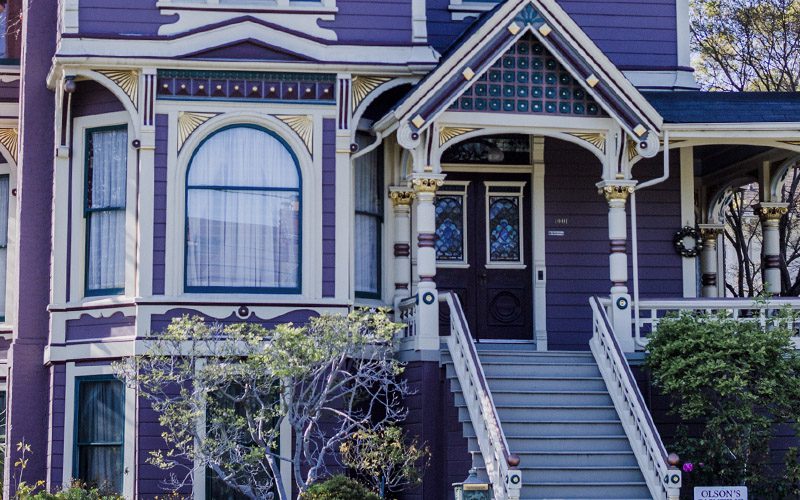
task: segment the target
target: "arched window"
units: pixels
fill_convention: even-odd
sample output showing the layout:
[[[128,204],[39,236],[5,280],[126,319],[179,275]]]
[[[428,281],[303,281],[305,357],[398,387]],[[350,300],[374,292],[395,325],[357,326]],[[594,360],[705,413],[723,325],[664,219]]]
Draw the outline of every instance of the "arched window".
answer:
[[[187,172],[186,217],[185,289],[190,292],[246,292],[295,293],[300,292],[301,181],[297,160],[282,140],[267,130],[253,126],[233,126],[218,131],[204,141],[194,153]]]

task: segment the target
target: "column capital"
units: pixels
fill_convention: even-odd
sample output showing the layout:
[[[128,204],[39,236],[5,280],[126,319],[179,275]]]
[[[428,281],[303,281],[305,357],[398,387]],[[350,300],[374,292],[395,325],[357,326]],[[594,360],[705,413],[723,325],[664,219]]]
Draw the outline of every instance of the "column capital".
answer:
[[[389,196],[394,207],[403,206],[410,206],[416,195],[415,191],[407,187],[393,186],[389,188]]]
[[[764,222],[775,221],[779,221],[784,214],[788,213],[788,203],[782,202],[761,202],[755,206],[755,209],[760,218]]]
[[[626,202],[629,195],[634,192],[637,181],[633,180],[615,180],[613,181],[602,181],[596,184],[598,190],[598,194],[603,194],[608,202],[619,201]]]
[[[698,227],[701,239],[705,242],[705,241],[710,240],[716,241],[716,238],[723,233],[724,229],[724,224],[699,224]]]
[[[410,182],[413,189],[416,193],[435,193],[439,187],[443,185],[445,177],[445,174],[419,173],[415,173],[410,175]]]

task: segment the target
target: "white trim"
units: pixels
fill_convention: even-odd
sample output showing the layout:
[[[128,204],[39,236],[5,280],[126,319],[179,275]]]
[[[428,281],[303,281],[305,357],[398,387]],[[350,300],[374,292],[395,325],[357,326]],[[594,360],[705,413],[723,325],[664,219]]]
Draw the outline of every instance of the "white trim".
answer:
[[[624,76],[637,88],[662,88],[671,89],[675,88],[684,89],[700,89],[699,85],[694,77],[694,73],[688,70],[652,70],[638,71],[623,71]],[[677,0],[680,2],[686,0]]]
[[[179,0],[158,0],[155,8],[162,9],[179,10],[183,9],[194,10],[201,9],[205,11],[232,11],[237,14],[250,11],[261,12],[265,10],[303,13],[307,11],[317,12],[321,11],[336,12],[335,0],[304,1],[294,2],[290,0],[241,0],[237,2],[227,2],[221,5],[218,0],[183,1]]]
[[[17,195],[12,194],[17,190],[17,166],[12,157],[2,152],[7,163],[0,165],[0,175],[8,175],[9,180],[8,191],[8,216],[6,261],[6,282],[0,285],[5,287],[6,295],[6,301],[4,305],[4,313],[5,319],[0,325],[0,330],[5,324],[10,330],[16,323],[16,309],[17,257],[18,250],[17,237]]]
[[[681,226],[695,227],[696,223],[695,218],[695,195],[694,188],[695,184],[694,173],[694,147],[686,147],[680,149],[680,189],[681,211]],[[701,258],[699,256],[692,258],[682,257],[683,297],[692,298],[697,296],[697,259]]]
[[[70,302],[79,302],[98,300],[96,296],[86,297],[85,288],[86,254],[86,220],[84,216],[85,186],[85,162],[86,132],[94,128],[119,125],[127,127],[127,156],[125,244],[125,276],[124,293],[118,296],[135,296],[136,276],[136,237],[137,178],[136,151],[131,147],[131,142],[136,136],[128,113],[124,111],[75,118],[72,152],[72,179],[70,184],[72,189],[71,260],[68,264],[70,271]],[[59,273],[58,279],[67,279],[63,273]]]
[[[449,181],[445,180],[443,186],[450,186],[461,187],[461,190],[444,190],[440,188],[437,192],[437,196],[452,196],[461,198],[462,207],[462,259],[459,261],[450,261],[436,260],[436,268],[455,268],[466,269],[470,267],[468,259],[468,239],[469,229],[467,216],[468,190],[471,181]],[[436,198],[434,201],[434,210],[436,207]],[[436,225],[437,230],[439,225]]]
[[[547,140],[543,137],[531,136],[532,173],[532,201],[531,205],[532,217],[532,236],[533,270],[532,274],[534,310],[533,318],[534,326],[534,337],[536,342],[537,350],[545,352],[548,348],[547,325],[547,275],[546,258],[545,181],[546,169],[544,152]],[[542,279],[539,279],[538,273],[542,273]]]
[[[678,66],[682,66],[687,67],[691,66],[691,56],[690,41],[691,37],[690,30],[690,13],[689,0],[676,0],[677,48],[677,60]]]
[[[485,247],[486,251],[485,258],[485,269],[525,269],[525,230],[523,222],[524,220],[524,188],[527,182],[513,181],[484,181],[485,191]],[[494,261],[491,259],[490,238],[490,218],[489,214],[490,206],[490,197],[500,197],[517,198],[519,222],[519,247],[520,257],[518,261]],[[500,191],[495,193],[490,191],[494,187],[517,187],[519,191],[515,192]]]
[[[71,485],[74,460],[75,405],[77,404],[75,397],[76,379],[82,377],[98,375],[113,375],[113,371],[110,365],[94,366],[76,366],[74,362],[67,362],[66,367],[66,377],[64,401],[64,436],[62,486],[66,488]],[[137,398],[135,389],[125,386],[125,418],[124,440],[123,489],[122,493],[125,498],[133,498],[135,485],[137,477],[136,458],[137,428]]]

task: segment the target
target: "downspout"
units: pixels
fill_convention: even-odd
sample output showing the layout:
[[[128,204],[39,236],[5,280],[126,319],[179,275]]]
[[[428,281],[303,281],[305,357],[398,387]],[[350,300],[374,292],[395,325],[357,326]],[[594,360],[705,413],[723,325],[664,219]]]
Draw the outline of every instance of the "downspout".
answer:
[[[376,132],[376,137],[375,141],[364,148],[359,150],[351,156],[351,161],[355,160],[377,148],[381,144],[383,137],[383,132]]]
[[[631,195],[631,229],[632,251],[633,290],[635,339],[638,343],[640,339],[640,316],[639,293],[638,241],[637,213],[636,194],[639,190],[659,184],[669,179],[670,173],[669,132],[665,129],[664,136],[663,172],[660,177],[638,184]]]

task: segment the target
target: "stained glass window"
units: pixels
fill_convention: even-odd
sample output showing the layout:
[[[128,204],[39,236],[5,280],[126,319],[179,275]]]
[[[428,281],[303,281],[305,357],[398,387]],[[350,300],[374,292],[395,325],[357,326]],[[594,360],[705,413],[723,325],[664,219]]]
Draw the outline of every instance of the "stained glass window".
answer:
[[[438,261],[464,261],[464,198],[460,195],[443,195],[436,198],[436,256]]]
[[[517,262],[521,261],[519,197],[497,196],[489,196],[489,256],[491,262]]]

